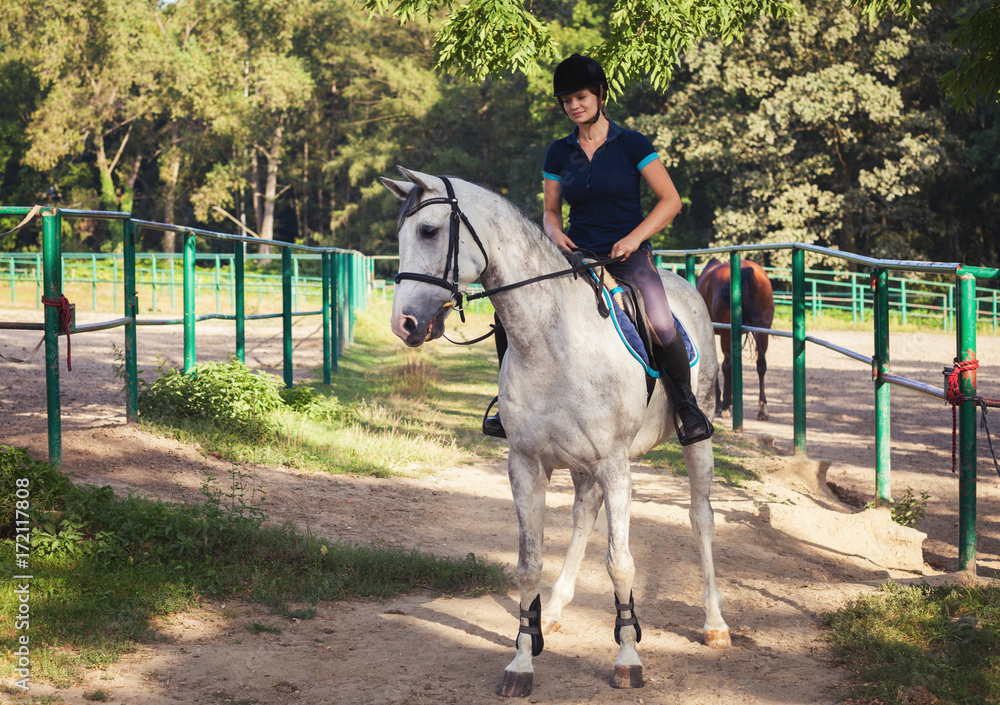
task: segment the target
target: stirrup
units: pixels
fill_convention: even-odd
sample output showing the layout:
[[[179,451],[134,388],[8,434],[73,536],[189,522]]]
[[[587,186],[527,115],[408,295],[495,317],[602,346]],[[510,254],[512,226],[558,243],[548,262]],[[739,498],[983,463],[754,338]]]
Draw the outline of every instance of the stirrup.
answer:
[[[680,446],[687,446],[695,443],[710,439],[714,433],[714,426],[708,418],[697,405],[687,404],[689,413],[696,413],[703,420],[707,427],[707,430],[692,436],[685,435],[677,421],[677,417],[680,415],[678,410],[675,410],[673,422]]]
[[[506,433],[498,413],[490,417],[489,412],[498,401],[498,395],[489,404],[483,418],[482,427],[482,433],[488,436],[502,438],[507,438]]]

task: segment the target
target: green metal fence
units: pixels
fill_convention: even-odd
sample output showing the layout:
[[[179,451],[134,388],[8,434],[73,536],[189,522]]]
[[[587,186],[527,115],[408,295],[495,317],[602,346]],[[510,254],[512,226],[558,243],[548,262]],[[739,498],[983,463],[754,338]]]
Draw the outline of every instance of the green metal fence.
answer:
[[[805,269],[804,302],[806,313],[815,321],[821,320],[826,312],[836,311],[850,314],[852,324],[856,326],[865,324],[872,318],[875,304],[873,291],[869,284],[869,272]],[[954,282],[891,275],[888,280],[888,300],[889,314],[895,316],[902,325],[915,324],[938,326],[944,331],[955,331],[958,313],[956,306],[956,286]],[[976,308],[979,326],[996,334],[1000,329],[1000,288],[977,287]],[[793,307],[793,277],[791,268],[764,267],[772,283],[776,307]],[[686,276],[685,263],[663,261],[662,250],[656,265]]]
[[[931,263],[915,261],[881,260],[799,243],[716,248],[688,251],[656,251],[658,257],[684,257],[683,274],[693,284],[697,281],[696,256],[728,253],[730,258],[732,324],[715,324],[715,328],[730,328],[732,332],[732,422],[734,431],[743,431],[742,336],[743,332],[759,332],[793,339],[793,432],[795,453],[806,453],[806,342],[816,344],[870,365],[875,393],[876,427],[876,503],[891,503],[890,471],[891,467],[889,385],[894,385],[944,400],[948,397],[943,389],[894,374],[890,364],[890,272],[921,272],[954,279],[953,305],[956,311],[956,364],[976,361],[977,312],[977,280],[1000,282],[1000,269],[968,266],[957,263]],[[806,305],[808,298],[805,259],[807,251],[846,261],[865,269],[870,291],[875,355],[871,357],[806,334]],[[740,281],[741,252],[792,250],[792,331],[783,331],[743,326]],[[959,390],[963,400],[959,405],[959,561],[961,570],[975,570],[976,478],[976,399],[977,395],[975,370],[963,370],[959,377]]]
[[[44,323],[0,322],[0,329],[44,329],[48,427],[49,462],[62,467],[60,382],[58,335],[124,327],[124,359],[126,387],[126,416],[129,421],[138,421],[137,325],[182,325],[184,333],[184,372],[189,373],[196,363],[196,322],[211,319],[222,319],[235,321],[235,355],[245,363],[245,321],[281,317],[283,325],[283,376],[286,387],[292,387],[292,317],[321,315],[323,320],[323,379],[329,385],[340,354],[353,339],[354,314],[365,306],[372,275],[372,261],[362,253],[336,248],[317,248],[134,219],[127,213],[50,208],[41,210],[42,232],[42,253],[9,257],[9,272],[16,272],[18,259],[33,259],[41,275],[36,274],[36,301],[45,305]],[[121,221],[123,226],[124,254],[112,260],[111,286],[116,307],[120,286],[123,318],[77,326],[68,318],[70,305],[63,292],[62,218],[87,218]],[[170,262],[169,275],[180,282],[183,294],[183,316],[179,318],[141,318],[139,311],[136,235],[142,229],[177,232],[185,237],[182,255],[150,257],[152,294],[155,298],[156,261]],[[267,280],[266,286],[282,290],[282,311],[249,315],[245,311],[247,278],[245,246],[255,246],[266,245],[280,250],[280,273]],[[196,270],[196,242],[198,238],[232,242],[233,255],[214,255],[214,270],[207,274],[216,293],[216,312],[198,315],[196,309],[198,286],[204,284],[205,272]],[[319,310],[300,311],[296,304],[309,298],[304,289],[318,290]],[[104,284],[96,277],[98,254],[91,256],[92,304],[97,307],[97,287]],[[27,216],[38,208],[0,207],[0,215]],[[222,313],[218,304],[223,288],[231,293],[232,313]],[[305,261],[318,269],[318,276],[300,277],[297,268]],[[11,274],[11,302],[15,303],[15,274]],[[229,276],[224,285],[221,272],[224,257]],[[265,286],[263,278],[257,278],[258,290]],[[307,253],[293,260],[293,251]]]

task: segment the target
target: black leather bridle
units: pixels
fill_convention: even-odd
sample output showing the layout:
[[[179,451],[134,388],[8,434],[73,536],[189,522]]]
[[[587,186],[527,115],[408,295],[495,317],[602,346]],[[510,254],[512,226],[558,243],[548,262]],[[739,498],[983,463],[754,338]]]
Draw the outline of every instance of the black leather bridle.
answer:
[[[444,274],[440,277],[414,272],[398,272],[394,279],[397,284],[402,280],[407,279],[429,283],[447,289],[452,293],[453,305],[459,310],[463,323],[465,319],[462,306],[463,294],[459,289],[460,225],[464,223],[484,256],[486,264],[484,268],[489,266],[489,258],[485,249],[473,226],[460,208],[452,185],[447,177],[439,177],[444,182],[447,193],[447,198],[433,198],[420,202],[404,213],[404,218],[408,218],[423,208],[431,205],[442,204],[450,205],[451,211],[449,234],[449,243]]]
[[[454,306],[459,312],[462,321],[465,322],[463,299],[470,301],[517,288],[543,280],[584,272],[622,261],[625,257],[617,257],[601,259],[588,263],[578,264],[566,269],[542,275],[477,293],[466,297],[459,289],[459,263],[460,225],[464,223],[483,255],[486,263],[483,270],[489,266],[489,257],[473,226],[460,208],[452,185],[447,177],[439,176],[446,186],[447,198],[432,198],[419,202],[404,213],[403,218],[408,218],[423,208],[431,205],[442,204],[449,205],[451,209],[449,236],[449,245],[446,261],[444,275],[439,277],[416,272],[398,272],[394,279],[396,285],[402,280],[408,279],[432,284],[448,290],[452,293],[452,300],[445,307]],[[609,315],[598,292],[598,308],[604,318]],[[477,342],[491,334],[478,338],[473,342]]]

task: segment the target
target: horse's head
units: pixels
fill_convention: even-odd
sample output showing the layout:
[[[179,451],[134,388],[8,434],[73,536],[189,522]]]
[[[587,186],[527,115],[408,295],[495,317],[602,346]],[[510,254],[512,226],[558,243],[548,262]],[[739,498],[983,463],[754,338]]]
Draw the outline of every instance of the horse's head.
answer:
[[[443,335],[445,319],[458,300],[458,295],[477,279],[488,263],[485,251],[462,211],[452,185],[447,179],[398,168],[410,181],[396,181],[380,176],[380,181],[404,203],[397,222],[400,262],[394,292],[391,325],[393,332],[408,345],[414,347]]]

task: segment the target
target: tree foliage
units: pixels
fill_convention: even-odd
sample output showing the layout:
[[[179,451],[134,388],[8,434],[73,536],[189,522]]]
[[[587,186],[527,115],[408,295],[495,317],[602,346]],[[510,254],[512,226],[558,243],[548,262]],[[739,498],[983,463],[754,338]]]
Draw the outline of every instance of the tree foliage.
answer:
[[[535,219],[541,217],[540,168],[547,145],[572,127],[551,97],[551,71],[563,55],[594,51],[610,67],[616,95],[609,108],[613,119],[636,126],[654,139],[688,206],[656,245],[802,240],[878,254],[993,263],[998,257],[1000,141],[989,85],[990,35],[978,34],[995,3],[914,4],[906,0],[757,0],[735,3],[724,0],[535,0],[529,4],[481,0],[281,0],[11,0],[0,4],[0,203],[128,210],[142,218],[314,244],[354,247],[370,253],[394,253],[397,204],[376,181],[398,164],[428,172],[457,174],[501,192]],[[120,247],[120,232],[95,220],[66,220],[67,250],[109,251]],[[27,228],[0,240],[3,249],[38,249],[38,230]],[[960,111],[944,96],[939,81],[946,73],[966,90],[968,109]],[[172,234],[143,230],[143,249],[177,250]],[[18,221],[0,218],[0,233]],[[201,248],[224,247],[201,239]],[[970,56],[982,61],[965,71]]]

